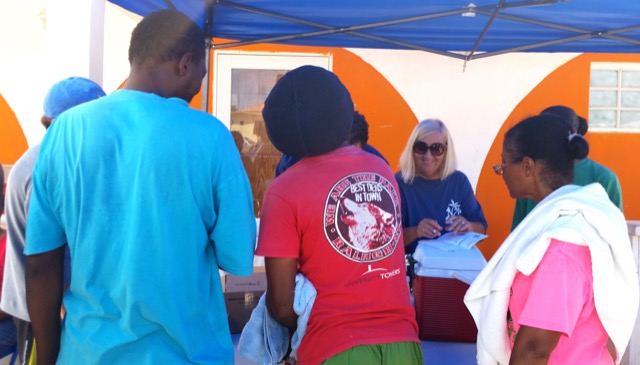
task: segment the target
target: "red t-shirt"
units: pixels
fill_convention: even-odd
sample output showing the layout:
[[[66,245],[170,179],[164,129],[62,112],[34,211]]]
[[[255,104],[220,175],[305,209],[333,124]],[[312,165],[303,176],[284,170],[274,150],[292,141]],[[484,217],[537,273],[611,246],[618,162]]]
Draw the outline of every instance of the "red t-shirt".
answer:
[[[411,304],[406,280],[399,191],[390,167],[380,158],[350,146],[337,149],[327,154],[303,159],[273,181],[266,191],[263,203],[258,243],[256,254],[267,257],[297,258],[300,272],[306,276],[317,290],[317,295],[308,323],[308,327],[298,352],[298,365],[317,364],[354,346],[409,341],[419,342],[414,310]]]

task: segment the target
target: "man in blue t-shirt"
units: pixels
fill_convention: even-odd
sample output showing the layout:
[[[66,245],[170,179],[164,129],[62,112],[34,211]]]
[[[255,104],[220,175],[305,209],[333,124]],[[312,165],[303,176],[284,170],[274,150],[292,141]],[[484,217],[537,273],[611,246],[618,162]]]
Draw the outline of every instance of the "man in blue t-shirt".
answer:
[[[26,256],[27,303],[35,335],[38,364],[233,364],[234,353],[219,275],[219,268],[235,275],[248,275],[252,272],[256,233],[250,185],[230,132],[220,121],[208,114],[189,107],[188,102],[199,92],[206,69],[204,33],[189,17],[175,10],[164,10],[148,14],[132,32],[129,54],[131,70],[123,89],[97,100],[80,105],[61,114],[51,126],[43,140],[33,173],[33,188],[28,216]],[[71,283],[63,298],[67,311],[62,326],[59,319],[64,248],[67,244],[71,255]]]

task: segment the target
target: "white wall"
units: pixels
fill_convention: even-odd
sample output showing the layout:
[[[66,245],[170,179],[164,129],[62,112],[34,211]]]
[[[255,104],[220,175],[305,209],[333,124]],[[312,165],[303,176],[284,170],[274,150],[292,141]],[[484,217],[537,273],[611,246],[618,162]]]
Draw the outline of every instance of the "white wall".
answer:
[[[30,145],[40,140],[44,131],[43,127],[38,123],[42,112],[42,102],[46,90],[41,83],[44,73],[42,69],[44,54],[44,41],[45,37],[43,20],[40,14],[45,8],[45,0],[2,0],[0,4],[0,92],[17,115]]]
[[[128,76],[129,70],[128,53],[128,49],[131,33],[134,28],[141,19],[138,15],[128,12],[108,2],[107,3],[105,18],[105,39],[103,83],[103,87],[108,94],[117,89],[120,85]]]
[[[104,0],[46,0],[45,55],[43,69],[45,74],[42,80],[45,85],[51,85],[64,78],[72,76],[80,76],[88,78],[102,85],[102,58],[104,46],[104,11],[105,5]]]
[[[459,162],[459,169],[469,177],[472,186],[476,186],[484,160],[502,124],[520,101],[548,74],[577,55],[564,53],[522,53],[502,55],[468,62],[463,70],[464,61],[419,51],[363,50],[349,49],[375,68],[397,89],[413,111],[418,120],[430,118],[439,118],[447,125],[452,136]]]
[[[104,0],[0,0],[0,92],[16,114],[30,147],[40,142],[45,132],[39,121],[43,111],[42,106],[46,92],[53,83],[65,77],[74,76],[88,77],[101,84],[107,93],[115,90],[128,75],[127,49],[131,30],[139,20],[138,16],[132,15],[110,3],[105,4]]]

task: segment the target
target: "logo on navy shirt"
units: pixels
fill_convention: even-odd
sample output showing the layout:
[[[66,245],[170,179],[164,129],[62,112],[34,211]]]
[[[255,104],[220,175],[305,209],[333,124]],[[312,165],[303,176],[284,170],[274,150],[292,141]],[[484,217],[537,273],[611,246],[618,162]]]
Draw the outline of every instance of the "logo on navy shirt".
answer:
[[[327,198],[324,214],[324,224],[325,234],[334,249],[348,259],[358,262],[372,262],[381,260],[392,254],[399,240],[402,229],[401,225],[399,197],[393,185],[384,177],[375,173],[359,173],[345,177],[333,186]]]
[[[449,219],[452,216],[460,216],[462,215],[462,211],[460,203],[456,202],[452,199],[451,199],[446,209],[446,215],[445,220]]]

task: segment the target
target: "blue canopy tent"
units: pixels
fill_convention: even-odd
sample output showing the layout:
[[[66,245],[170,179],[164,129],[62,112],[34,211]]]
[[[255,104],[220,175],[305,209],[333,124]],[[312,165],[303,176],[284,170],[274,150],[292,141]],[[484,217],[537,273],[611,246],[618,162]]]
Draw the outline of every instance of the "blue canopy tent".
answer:
[[[425,51],[467,61],[512,52],[583,52],[640,53],[640,0],[352,0],[108,0],[113,3],[142,16],[159,9],[174,8],[183,12],[196,21],[211,38],[231,39],[231,42],[211,44],[211,48],[220,49],[260,43],[274,43],[299,45],[365,48],[408,49]],[[205,77],[203,109],[207,109],[208,86]]]
[[[277,43],[301,45],[370,48],[407,49],[421,50],[465,60],[471,60],[511,52],[593,52],[640,53],[640,1],[635,0],[409,0],[156,0],[109,0],[113,3],[142,16],[159,9],[173,7],[189,15],[212,37],[236,40],[230,43],[212,44],[212,48],[218,49],[257,43]]]

